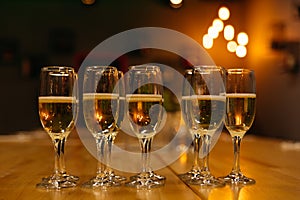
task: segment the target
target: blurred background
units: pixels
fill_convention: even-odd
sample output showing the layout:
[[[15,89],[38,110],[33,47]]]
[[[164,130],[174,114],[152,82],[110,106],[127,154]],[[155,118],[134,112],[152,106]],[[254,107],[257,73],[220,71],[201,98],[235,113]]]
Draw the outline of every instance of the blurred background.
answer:
[[[63,65],[74,66],[77,70],[87,54],[100,43],[109,37],[129,29],[148,26],[168,28],[185,34],[198,42],[203,46],[217,64],[226,68],[243,67],[255,70],[257,79],[257,114],[255,122],[251,130],[253,134],[287,139],[300,140],[300,39],[300,0],[184,0],[178,5],[174,5],[168,0],[46,0],[42,1],[28,0],[9,0],[1,1],[0,12],[0,90],[1,94],[0,105],[0,134],[9,134],[21,131],[27,131],[41,128],[38,116],[37,101],[40,67],[48,65]],[[171,53],[153,49],[141,49],[121,56],[112,63],[124,72],[129,65],[144,62],[157,62],[171,66],[181,72],[190,65],[185,60]],[[209,30],[216,18],[220,20],[224,26],[217,31],[217,35]],[[238,41],[238,36],[241,32],[246,33],[246,40]],[[170,104],[168,108],[169,112],[178,110],[178,106]],[[226,26],[235,31],[224,36]],[[223,6],[228,10],[224,15],[219,11]],[[237,45],[244,47],[238,50]],[[228,46],[229,41],[234,42]],[[208,38],[215,37],[210,41]],[[209,33],[209,37],[204,36]]]

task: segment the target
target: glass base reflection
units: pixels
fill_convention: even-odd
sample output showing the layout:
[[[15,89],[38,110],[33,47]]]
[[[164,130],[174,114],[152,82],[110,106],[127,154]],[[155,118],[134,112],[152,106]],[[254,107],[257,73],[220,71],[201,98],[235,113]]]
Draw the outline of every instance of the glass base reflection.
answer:
[[[44,189],[54,189],[71,188],[77,186],[77,181],[78,183],[79,177],[77,176],[71,175],[64,173],[56,173],[48,177],[42,178],[42,181],[36,185],[37,188]]]
[[[219,179],[223,181],[227,184],[242,185],[249,185],[254,184],[257,182],[254,179],[250,178],[247,177],[242,174],[241,172],[237,173],[231,172],[230,174],[224,177],[220,177]]]
[[[166,178],[153,172],[143,172],[131,177],[130,176],[130,181],[124,184],[128,187],[131,187],[139,189],[148,189],[160,187],[164,186]]]
[[[215,177],[209,173],[205,173],[200,170],[192,170],[188,172],[183,174],[180,174],[179,177],[182,180],[186,183],[192,185],[198,185],[206,187],[223,187],[226,185],[225,182]]]
[[[82,184],[82,187],[85,188],[89,188],[94,189],[92,188],[106,187],[110,187],[119,186],[126,181],[126,177],[121,176],[117,175],[116,176],[113,172],[111,173],[107,173],[99,174],[88,181]]]

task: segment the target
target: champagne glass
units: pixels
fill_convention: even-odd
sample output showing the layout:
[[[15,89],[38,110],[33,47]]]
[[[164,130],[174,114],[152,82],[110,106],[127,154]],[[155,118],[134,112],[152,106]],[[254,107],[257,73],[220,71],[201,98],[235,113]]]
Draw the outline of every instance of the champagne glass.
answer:
[[[55,155],[55,160],[54,173],[48,177],[42,179],[42,182],[37,184],[37,188],[52,189],[56,189],[67,188],[76,186],[79,179],[77,176],[67,174],[65,168],[64,153],[64,149],[67,137],[74,128],[77,117],[78,109],[77,76],[73,68],[61,66],[49,66],[41,68],[40,79],[39,104],[39,114],[41,123],[44,129],[49,135],[54,145]]]
[[[224,182],[220,181],[211,174],[209,167],[209,154],[211,141],[217,130],[221,127],[225,113],[225,89],[224,84],[225,72],[223,68],[218,66],[197,66],[192,70],[187,70],[185,73],[185,78],[183,88],[182,106],[183,118],[189,130],[193,136],[194,152],[194,163],[192,169],[187,173],[179,175],[181,179],[189,184],[196,185],[218,187],[225,186]]]
[[[131,129],[135,134],[140,142],[142,153],[142,169],[140,173],[134,176],[130,177],[130,181],[126,183],[126,186],[138,188],[144,188],[148,189],[162,186],[165,182],[165,177],[154,173],[150,167],[150,151],[153,138],[158,131],[163,117],[163,110],[162,106],[163,98],[162,75],[159,67],[150,65],[140,65],[138,66],[132,66],[127,74],[126,81],[126,112],[129,119]]]
[[[247,177],[243,175],[240,169],[240,144],[242,139],[244,135],[249,129],[254,121],[256,104],[256,90],[255,75],[253,70],[245,69],[228,69],[226,75],[227,82],[226,91],[226,108],[225,125],[231,136],[233,141],[234,149],[234,162],[232,170],[229,175],[221,178],[226,182],[231,184],[246,185],[255,183],[255,180]]]
[[[200,134],[199,134],[193,129],[191,116],[190,112],[191,108],[192,110],[191,105],[192,86],[193,69],[186,69],[184,73],[183,87],[182,90],[182,97],[181,106],[182,116],[186,125],[191,133],[193,138],[193,165],[191,170],[183,174],[178,175],[182,180],[186,181],[190,181],[199,177],[200,177],[201,173],[201,168],[200,164],[204,162],[200,162],[199,155],[200,146],[201,140]]]
[[[117,135],[122,122],[124,117],[125,95],[125,88],[124,81],[123,77],[124,75],[122,71],[118,71],[118,83],[116,88],[119,92],[119,99],[118,120],[116,121],[116,125],[114,130],[111,135],[110,133],[107,138],[108,146],[108,155],[107,166],[107,170],[109,174],[109,179],[113,181],[113,183],[118,184],[119,184],[123,183],[126,179],[126,177],[115,174],[115,172],[109,167],[111,162],[111,156],[112,146]]]
[[[84,118],[88,129],[96,140],[96,146],[98,161],[96,176],[91,179],[82,185],[83,187],[90,188],[118,186],[122,183],[114,179],[114,172],[106,167],[104,163],[108,162],[110,158],[108,147],[109,147],[116,135],[115,130],[118,117],[118,104],[119,92],[115,87],[118,81],[118,72],[115,67],[107,66],[87,66],[84,76],[83,97],[83,106]]]

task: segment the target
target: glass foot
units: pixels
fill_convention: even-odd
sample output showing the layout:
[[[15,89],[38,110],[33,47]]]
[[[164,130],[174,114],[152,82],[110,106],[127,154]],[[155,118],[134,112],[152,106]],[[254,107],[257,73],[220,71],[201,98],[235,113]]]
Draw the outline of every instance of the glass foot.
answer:
[[[124,184],[129,187],[133,187],[139,189],[148,189],[160,187],[164,185],[165,183],[165,177],[157,174],[153,172],[144,172],[146,173],[141,173],[137,175],[130,177],[130,181]]]
[[[120,186],[121,184],[122,183],[118,183],[110,181],[109,178],[102,178],[95,176],[97,177],[94,177],[88,181],[82,184],[82,187],[87,188],[98,188],[102,187],[105,188],[105,187]]]
[[[79,181],[79,177],[74,175],[70,175],[70,174],[65,173],[61,175],[63,178],[69,181],[71,181],[75,182]],[[50,177],[46,177],[42,178],[42,182],[47,181],[50,179],[51,179],[52,176],[48,176]]]
[[[178,176],[181,180],[185,181],[193,179],[197,179],[197,176],[198,178],[201,174],[201,171],[199,170],[195,170],[193,169],[183,174],[179,174]]]
[[[223,187],[225,186],[225,182],[216,178],[208,172],[205,172],[205,173],[200,170],[192,170],[188,172],[183,174],[181,174],[179,175],[180,179],[187,183],[187,184],[194,185],[199,185],[205,187]]]
[[[254,184],[257,182],[254,179],[250,178],[249,178],[245,176],[241,173],[235,173],[231,172],[230,174],[224,177],[220,177],[219,179],[224,181],[224,182],[228,184],[243,185],[249,185]]]
[[[102,187],[103,188],[108,187],[121,186],[121,185],[126,179],[127,178],[122,176],[116,175],[112,172],[113,173],[107,173],[99,174],[88,181],[82,184],[82,187],[87,188],[98,188]]]
[[[210,177],[205,177],[193,178],[190,180],[184,181],[191,185],[199,185],[205,187],[224,187],[226,185],[223,181],[218,179],[213,176],[208,176]]]
[[[152,177],[158,180],[162,180],[160,181],[166,180],[166,177],[161,175],[159,175],[155,173],[152,171],[147,173],[149,177]],[[131,176],[130,179],[131,180],[137,179],[141,174],[136,174],[138,175]]]
[[[46,189],[54,189],[69,188],[77,186],[77,182],[79,179],[79,177],[71,175],[65,174],[54,174],[48,177],[42,178],[42,181],[36,185],[37,188]]]
[[[109,179],[113,182],[118,183],[122,183],[126,181],[126,177],[118,175],[116,175],[112,170],[109,174]]]

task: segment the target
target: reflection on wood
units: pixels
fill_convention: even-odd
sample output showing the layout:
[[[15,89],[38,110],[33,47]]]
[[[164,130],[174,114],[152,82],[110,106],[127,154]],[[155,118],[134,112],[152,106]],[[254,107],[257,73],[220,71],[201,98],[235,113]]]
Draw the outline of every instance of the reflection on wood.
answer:
[[[163,187],[151,190],[138,190],[124,186],[111,188],[104,190],[94,190],[84,189],[79,186],[71,189],[65,189],[58,191],[49,190],[49,191],[36,189],[35,185],[41,180],[41,178],[50,174],[53,167],[53,149],[51,141],[43,131],[35,131],[16,136],[0,136],[0,199],[53,199],[57,200],[62,199],[175,199],[224,199],[228,200],[245,199],[290,199],[288,200],[298,199],[300,193],[299,189],[300,179],[300,168],[297,162],[300,158],[299,149],[295,148],[285,148],[289,143],[285,141],[256,137],[250,135],[245,137],[242,144],[241,159],[241,167],[243,172],[256,180],[256,184],[239,188],[227,186],[222,188],[202,188],[198,186],[191,186],[187,185],[180,180],[177,175],[185,172],[191,168],[192,162],[192,151],[189,151],[175,162],[156,172],[167,177],[166,183]],[[96,166],[96,161],[89,153],[78,138],[76,134],[73,134],[68,141],[66,147],[66,163],[69,173],[80,176],[80,184],[86,181],[95,174]],[[210,162],[211,172],[216,176],[223,176],[230,172],[233,158],[231,139],[227,133],[222,133],[221,137],[213,149],[210,156]],[[139,144],[136,138],[132,138],[132,140],[128,140],[134,149],[138,149]],[[117,173],[129,177],[134,174],[123,172]],[[117,145],[124,146],[124,140],[117,140]],[[154,141],[159,144],[159,139]],[[296,146],[291,143],[291,147]]]

